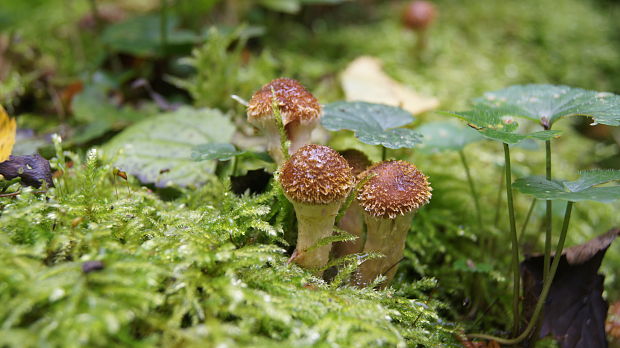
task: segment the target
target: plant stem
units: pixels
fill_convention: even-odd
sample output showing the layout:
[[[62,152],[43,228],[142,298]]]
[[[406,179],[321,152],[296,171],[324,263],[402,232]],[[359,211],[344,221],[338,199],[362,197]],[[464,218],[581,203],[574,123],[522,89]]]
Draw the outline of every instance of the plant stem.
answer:
[[[465,170],[469,186],[475,206],[478,224],[479,228],[479,232],[481,232],[483,228],[482,218],[479,199],[478,195],[476,191],[473,179],[471,175],[470,169],[466,158],[463,150],[460,150],[459,153],[461,161]]]
[[[504,180],[504,176],[505,168],[502,168],[501,174],[500,177],[500,182],[499,189],[497,194],[496,203],[496,210],[494,220],[494,225],[496,228],[499,222],[500,214],[500,212],[501,194],[503,190]]]
[[[536,199],[533,199],[527,214],[520,233],[518,240],[521,242],[523,238],[531,217],[533,211],[537,201]]]
[[[551,286],[561,257],[566,237],[572,209],[574,202],[568,202],[565,212],[563,225],[552,263],[550,268],[548,280],[543,283],[543,288],[538,299],[532,316],[526,328],[519,336],[512,339],[507,339],[490,335],[482,334],[472,334],[468,337],[490,340],[493,340],[501,344],[508,345],[514,345],[521,342],[528,337],[534,327],[535,327]]]
[[[547,199],[546,204],[546,224],[545,241],[544,260],[543,279],[545,282],[549,275],[550,258],[551,248],[552,226],[552,201]],[[551,144],[550,140],[545,141],[546,149],[546,179],[551,181]]]
[[[382,146],[382,161],[385,161],[387,157],[387,148],[384,146]]]
[[[519,318],[520,314],[519,309],[520,275],[519,270],[518,239],[516,227],[512,191],[510,155],[510,149],[508,144],[504,143],[505,165],[506,194],[507,196],[508,207],[510,226],[512,241],[512,259],[513,281],[513,334],[517,333],[519,329]]]

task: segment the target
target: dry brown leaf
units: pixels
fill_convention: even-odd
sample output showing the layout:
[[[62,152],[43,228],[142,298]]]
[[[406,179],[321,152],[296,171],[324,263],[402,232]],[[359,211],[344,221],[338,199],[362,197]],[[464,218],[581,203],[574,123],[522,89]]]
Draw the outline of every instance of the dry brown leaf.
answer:
[[[418,114],[424,112],[432,110],[438,107],[439,103],[437,98],[420,95],[411,89],[395,81],[383,72],[381,60],[373,57],[363,56],[354,60],[343,72],[341,76],[341,82],[347,101],[361,101],[391,105],[400,107],[414,114]]]

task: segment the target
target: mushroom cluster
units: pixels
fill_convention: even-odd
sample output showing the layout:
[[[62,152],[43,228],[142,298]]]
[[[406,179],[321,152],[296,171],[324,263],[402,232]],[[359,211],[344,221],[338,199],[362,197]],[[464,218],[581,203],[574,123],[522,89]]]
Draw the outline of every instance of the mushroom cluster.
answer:
[[[342,204],[354,185],[354,178],[347,162],[338,152],[326,146],[316,145],[306,145],[294,153],[289,160],[285,162],[280,171],[279,180],[286,197],[293,204],[298,223],[298,233],[296,249],[291,259],[304,268],[316,270],[326,265],[328,261],[331,244],[316,247],[317,242],[332,234],[336,216]],[[315,271],[319,276],[322,271]]]
[[[372,166],[358,177],[362,178],[372,175],[359,190],[357,200],[364,213],[367,230],[367,235],[363,250],[365,252],[378,252],[386,256],[381,258],[368,260],[361,265],[353,280],[354,284],[361,286],[365,286],[372,282],[378,275],[384,275],[387,279],[382,285],[383,287],[390,283],[396,272],[398,264],[402,258],[407,234],[410,228],[412,219],[416,211],[430,201],[432,189],[426,176],[417,169],[413,164],[403,161],[385,161]]]
[[[293,154],[300,148],[310,142],[311,134],[318,122],[322,114],[321,106],[313,95],[297,81],[289,78],[279,78],[270,82],[254,93],[248,105],[247,114],[249,122],[264,132],[268,142],[267,147],[268,151],[277,164],[281,165],[286,157],[282,151],[280,140],[280,131],[274,117],[274,103],[279,110],[287,136],[290,141],[289,154]]]

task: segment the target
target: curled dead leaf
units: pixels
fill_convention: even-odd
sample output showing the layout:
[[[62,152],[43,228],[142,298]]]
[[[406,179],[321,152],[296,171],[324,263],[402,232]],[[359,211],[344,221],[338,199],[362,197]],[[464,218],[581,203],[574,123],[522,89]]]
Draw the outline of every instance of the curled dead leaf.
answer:
[[[341,82],[347,101],[362,101],[383,104],[400,107],[408,111],[413,114],[418,114],[435,109],[439,106],[439,102],[437,98],[424,96],[390,78],[382,69],[382,64],[380,60],[374,57],[362,56],[351,62],[341,75]]]

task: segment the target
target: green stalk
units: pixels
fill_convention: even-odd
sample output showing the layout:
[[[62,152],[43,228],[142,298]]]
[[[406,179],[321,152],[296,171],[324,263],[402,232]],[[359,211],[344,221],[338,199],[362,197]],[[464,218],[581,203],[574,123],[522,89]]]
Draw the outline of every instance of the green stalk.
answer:
[[[504,180],[503,173],[505,172],[505,168],[503,168],[500,175],[501,175],[500,180],[499,188],[496,200],[496,209],[494,219],[494,225],[496,228],[499,222],[500,214],[501,198],[501,194],[503,190]]]
[[[481,232],[483,228],[482,218],[480,204],[479,199],[470,170],[468,163],[463,150],[461,149],[459,153],[461,161],[465,170],[470,190],[474,201],[479,228],[479,232]]]
[[[472,334],[468,337],[489,340],[493,340],[501,344],[508,345],[514,345],[520,343],[529,336],[534,327],[535,327],[551,286],[560,260],[566,237],[572,209],[574,202],[568,202],[565,212],[563,225],[559,240],[556,249],[554,258],[549,271],[549,276],[547,281],[544,281],[543,288],[536,304],[533,315],[524,331],[519,336],[512,339],[507,339],[490,335],[482,334]]]
[[[529,223],[531,216],[537,201],[536,199],[533,199],[527,214],[520,233],[519,238],[518,238],[520,242],[522,241],[525,234],[525,232]]]
[[[387,148],[384,146],[382,146],[382,161],[385,161],[387,157]]]
[[[514,208],[513,203],[511,175],[510,152],[509,145],[504,142],[505,166],[505,171],[506,189],[510,226],[512,241],[512,259],[513,281],[513,334],[517,333],[519,329],[520,319],[519,303],[520,289],[520,275],[519,271],[518,238],[516,228]]]
[[[546,204],[546,225],[545,242],[544,259],[543,280],[547,279],[549,275],[550,256],[551,250],[552,226],[552,201],[547,199]],[[550,140],[545,141],[546,149],[546,179],[551,181],[551,144]]]

